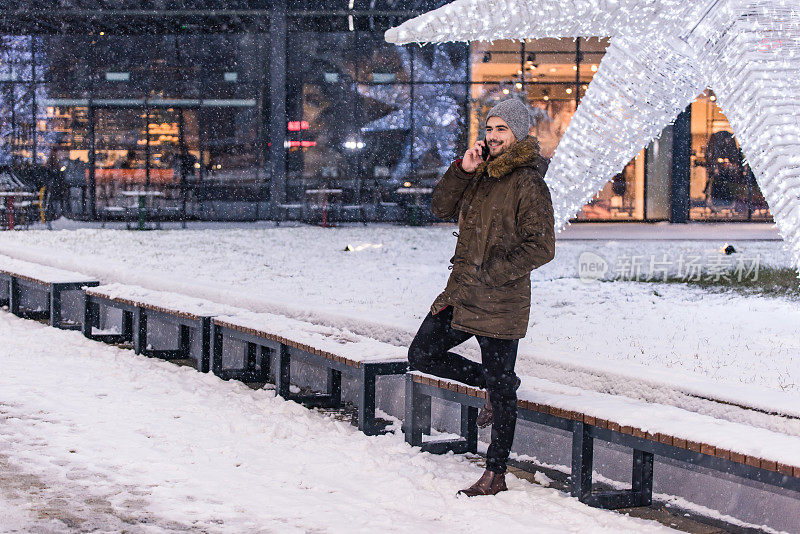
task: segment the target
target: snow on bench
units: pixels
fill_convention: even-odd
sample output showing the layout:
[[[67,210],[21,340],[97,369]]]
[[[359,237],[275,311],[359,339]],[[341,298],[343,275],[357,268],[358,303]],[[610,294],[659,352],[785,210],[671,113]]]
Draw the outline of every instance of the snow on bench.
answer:
[[[720,419],[671,406],[575,388],[533,377],[524,377],[518,395],[519,418],[573,432],[572,494],[587,504],[608,508],[648,505],[651,501],[653,455],[664,456],[800,492],[800,437]],[[475,452],[477,444],[477,430],[475,423],[478,408],[486,398],[485,391],[453,381],[413,371],[407,374],[406,393],[406,441],[431,452],[440,453],[449,450]],[[591,493],[593,439],[616,443],[632,448],[634,452],[633,489],[620,492]],[[462,440],[423,441],[422,433],[430,434],[430,397],[440,398],[462,404]]]
[[[170,292],[151,290],[137,286],[115,283],[86,289],[84,304],[84,335],[89,338],[107,341],[132,341],[135,353],[166,359],[195,359],[198,371],[208,372],[210,367],[211,325],[210,319],[217,315],[227,315],[241,311],[237,308],[201,299]],[[178,349],[154,349],[148,342],[148,317],[179,326]],[[99,326],[99,308],[101,306],[123,310],[122,334],[95,334],[95,328]],[[193,343],[193,339],[199,339],[198,343]]]
[[[268,380],[272,355],[276,358],[275,384],[279,396],[308,404],[338,408],[341,404],[341,374],[354,379],[358,385],[358,428],[369,435],[379,432],[375,417],[375,382],[377,376],[403,374],[407,369],[407,350],[344,330],[272,314],[247,312],[233,316],[216,317],[212,320],[214,341],[212,365],[215,374],[224,378]],[[326,393],[312,395],[298,395],[290,393],[290,363],[292,359],[325,368],[328,373]],[[224,369],[222,359],[224,337],[236,339],[247,344],[247,367],[242,370],[231,371]]]
[[[210,317],[220,315],[230,315],[243,311],[239,308],[202,299],[171,292],[152,290],[138,286],[115,283],[94,287],[86,290],[86,294],[116,302],[144,308],[196,320],[202,317]]]
[[[20,260],[0,255],[0,282],[7,284],[7,303],[11,312],[18,316],[27,315],[32,317],[42,315],[48,318],[51,326],[64,329],[75,329],[80,328],[79,324],[70,324],[62,320],[61,308],[62,302],[62,293],[66,291],[75,291],[87,286],[97,286],[99,281],[81,273],[67,271]],[[45,293],[47,303],[45,310],[35,309],[25,309],[22,304],[23,294],[28,293]]]
[[[279,342],[289,344],[328,358],[357,367],[364,363],[390,362],[407,359],[407,349],[379,341],[375,339],[355,334],[347,330],[312,323],[279,315],[264,313],[242,312],[231,316],[219,316],[214,319],[214,324],[233,330],[261,335]]]

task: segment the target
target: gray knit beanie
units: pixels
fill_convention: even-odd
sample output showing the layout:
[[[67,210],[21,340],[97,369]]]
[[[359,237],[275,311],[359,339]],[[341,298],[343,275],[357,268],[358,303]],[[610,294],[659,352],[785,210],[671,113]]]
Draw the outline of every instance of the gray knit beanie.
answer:
[[[511,98],[497,104],[487,113],[486,122],[491,117],[496,116],[504,120],[508,125],[518,142],[528,136],[531,125],[530,113],[526,105],[521,101],[515,98]]]

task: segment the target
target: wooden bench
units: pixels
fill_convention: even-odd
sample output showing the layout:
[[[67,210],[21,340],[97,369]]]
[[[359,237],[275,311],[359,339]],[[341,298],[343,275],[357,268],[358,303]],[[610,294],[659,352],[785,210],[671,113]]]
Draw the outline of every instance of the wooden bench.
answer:
[[[141,287],[119,284],[111,284],[86,289],[84,293],[84,310],[83,333],[87,338],[110,342],[132,342],[135,353],[163,359],[195,359],[197,371],[208,372],[210,368],[211,340],[211,317],[236,312],[236,308],[173,293],[149,290]],[[148,328],[154,319],[178,327],[178,349],[153,349],[148,342]],[[122,310],[122,331],[118,334],[99,334],[94,332],[94,328],[99,327],[100,306]],[[193,351],[192,339],[199,339],[198,349]]]
[[[406,349],[335,329],[271,314],[248,314],[213,318],[213,372],[224,379],[266,382],[270,380],[271,359],[276,359],[274,382],[279,396],[309,405],[337,408],[341,406],[341,374],[357,381],[357,427],[368,436],[381,432],[375,420],[375,389],[377,376],[403,374],[407,371]],[[290,393],[290,364],[292,359],[327,369],[326,391],[320,394],[303,395]],[[241,369],[227,369],[222,366],[223,342],[226,337],[246,343],[245,367]]]
[[[650,403],[629,398],[580,390],[533,378],[524,378],[518,397],[518,419],[572,432],[571,493],[582,502],[591,506],[611,509],[650,505],[652,501],[653,467],[654,456],[668,458],[775,486],[800,492],[800,437],[777,433],[764,429],[719,419],[674,407]],[[485,403],[486,391],[456,382],[410,371],[406,377],[406,407],[405,420],[406,442],[432,453],[457,452],[477,452],[477,411]],[[592,491],[593,440],[617,444],[633,450],[632,486],[629,490]],[[461,404],[460,438],[425,442],[422,434],[431,434],[431,397]],[[704,441],[698,441],[696,428],[703,428]],[[797,451],[791,459],[786,457],[786,451]],[[553,385],[564,392],[552,393]]]
[[[9,311],[15,315],[39,319],[48,319],[51,326],[63,329],[78,329],[82,326],[77,323],[68,323],[62,319],[62,294],[69,291],[79,291],[84,287],[98,286],[100,282],[83,274],[57,269],[4,256],[0,256],[0,283],[6,286],[6,297],[2,303],[9,306]],[[46,305],[44,309],[35,309],[23,306],[23,298],[28,293],[34,294],[39,293],[45,296]]]

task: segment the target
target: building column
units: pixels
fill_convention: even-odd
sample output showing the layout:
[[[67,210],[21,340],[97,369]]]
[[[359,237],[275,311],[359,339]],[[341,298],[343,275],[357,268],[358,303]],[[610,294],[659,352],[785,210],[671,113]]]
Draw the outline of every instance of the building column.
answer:
[[[270,111],[269,118],[270,188],[270,212],[275,219],[279,211],[277,206],[285,201],[287,168],[287,151],[285,146],[287,138],[286,91],[286,75],[287,61],[286,54],[287,32],[287,14],[286,0],[277,0],[272,2],[270,20],[270,61],[269,65],[270,79]]]
[[[657,138],[651,141],[645,152],[646,177],[644,197],[645,207],[644,205],[645,220],[652,221],[665,221],[670,220],[671,201],[670,188],[670,180],[672,168],[673,125],[668,125]]]
[[[96,201],[96,137],[95,124],[96,120],[95,113],[94,97],[95,89],[95,50],[96,38],[92,37],[88,53],[88,74],[89,78],[88,83],[89,87],[88,94],[88,166],[89,173],[88,180],[88,218],[91,220],[97,220]]]
[[[691,104],[676,119],[673,128],[671,185],[671,203],[670,222],[677,223],[686,223],[689,219],[690,177],[691,133]]]

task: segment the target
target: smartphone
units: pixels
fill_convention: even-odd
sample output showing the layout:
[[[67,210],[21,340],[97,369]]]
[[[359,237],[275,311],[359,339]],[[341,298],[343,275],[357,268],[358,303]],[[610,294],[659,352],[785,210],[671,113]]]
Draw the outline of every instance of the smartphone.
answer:
[[[482,152],[481,156],[484,161],[488,159],[490,155],[490,150],[488,146],[488,144],[484,138],[483,143]]]

